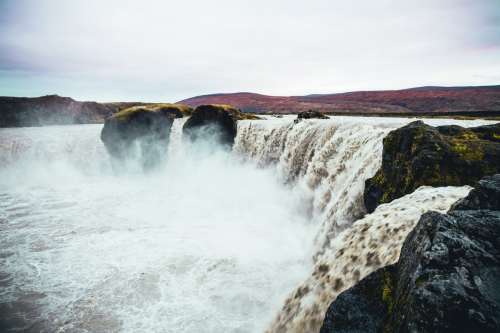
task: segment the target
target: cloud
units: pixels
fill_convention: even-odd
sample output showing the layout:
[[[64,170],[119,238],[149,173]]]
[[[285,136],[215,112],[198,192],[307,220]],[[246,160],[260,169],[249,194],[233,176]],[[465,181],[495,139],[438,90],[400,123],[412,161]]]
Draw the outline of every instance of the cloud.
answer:
[[[431,84],[450,85],[499,83],[490,81],[491,73],[500,72],[500,37],[499,10],[495,0],[474,0],[364,1],[314,0],[306,2],[293,0],[213,1],[102,1],[94,0],[0,1],[0,69],[4,74],[0,80],[0,94],[22,94],[26,91],[66,94],[85,99],[110,100],[175,100],[198,94],[215,92],[248,91],[282,95],[331,92],[347,90],[395,88]]]

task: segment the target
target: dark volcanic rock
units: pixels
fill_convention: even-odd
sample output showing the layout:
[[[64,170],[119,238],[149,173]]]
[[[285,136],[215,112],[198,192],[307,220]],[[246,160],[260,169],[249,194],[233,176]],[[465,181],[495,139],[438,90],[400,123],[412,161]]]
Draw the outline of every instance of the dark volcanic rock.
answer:
[[[90,123],[101,123],[115,111],[115,107],[94,102],[79,102],[67,97],[63,97],[55,95],[32,98],[16,97],[0,97],[0,127],[13,127],[32,126],[55,125],[71,124]]]
[[[186,122],[183,127],[183,134],[192,141],[203,140],[211,138],[224,145],[232,146],[237,132],[237,120],[252,119],[260,119],[252,115],[245,114],[236,109],[231,106],[225,105],[199,105],[193,112],[191,116]]]
[[[468,196],[460,200],[452,206],[451,210],[464,210],[479,209],[500,210],[500,174],[489,176],[490,177],[485,177],[479,181],[477,186],[470,192]]]
[[[469,128],[464,128],[457,126],[447,126],[433,127],[425,124],[421,121],[416,121],[389,133],[384,140],[383,156],[382,165],[374,177],[367,180],[365,185],[364,200],[367,211],[372,212],[380,203],[386,203],[410,193],[422,185],[437,186],[451,186],[472,185],[484,176],[500,172],[500,123],[492,125]]]
[[[384,324],[384,320],[389,312],[392,288],[392,281],[395,269],[394,265],[390,265],[371,274],[346,292],[341,293],[331,305],[327,311],[320,333],[337,332],[363,333],[368,332],[376,332],[380,331]]]
[[[340,295],[331,305],[326,315],[322,332],[500,332],[500,214],[498,203],[498,194],[500,190],[500,175],[482,179],[473,191],[446,214],[430,212],[423,215],[415,228],[408,236],[404,243],[398,263],[391,267],[384,268],[373,273]],[[352,310],[358,307],[363,311]],[[379,317],[369,311],[374,311]]]
[[[329,119],[329,117],[318,111],[314,110],[309,110],[307,111],[306,111],[298,113],[297,118],[298,119]]]
[[[162,162],[166,156],[170,133],[171,128],[175,115],[171,113],[166,113],[159,110],[154,110],[142,107],[134,107],[119,112],[106,120],[101,135],[101,139],[105,145],[108,152],[113,158],[115,170],[121,161],[132,160],[138,159],[144,168],[148,169],[156,166]]]

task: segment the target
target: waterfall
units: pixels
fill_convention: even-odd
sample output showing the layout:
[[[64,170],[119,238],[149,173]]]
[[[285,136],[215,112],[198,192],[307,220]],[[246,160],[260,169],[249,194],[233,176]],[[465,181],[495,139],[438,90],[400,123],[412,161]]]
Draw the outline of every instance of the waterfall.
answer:
[[[382,139],[393,127],[347,120],[339,121],[303,121],[296,124],[285,119],[284,121],[266,122],[240,122],[234,150],[260,166],[275,165],[280,179],[284,182],[299,189],[310,208],[310,219],[320,226],[317,236],[318,252],[339,232],[346,228],[355,220],[365,213],[362,198],[364,181],[373,175],[381,164],[382,148]]]
[[[316,226],[315,247],[313,256],[314,266],[310,276],[292,291],[268,329],[269,332],[314,332],[319,331],[326,309],[339,293],[348,288],[367,275],[379,268],[397,261],[402,242],[424,212],[431,210],[446,212],[455,201],[467,195],[470,187],[444,188],[422,188],[413,193],[389,204],[380,206],[374,213],[366,216],[363,201],[364,182],[374,174],[381,164],[382,152],[382,140],[389,131],[405,125],[412,119],[360,118],[337,117],[333,120],[311,120],[294,123],[289,119],[276,119],[259,122],[240,122],[234,151],[261,167],[275,168],[279,178],[291,188],[298,189],[310,208],[309,219]],[[435,125],[458,123],[463,126],[477,126],[484,121],[462,122],[451,120],[431,120],[427,123]]]
[[[464,196],[470,188],[421,188],[414,193],[377,208],[373,214],[365,215],[362,198],[364,181],[375,173],[381,163],[383,137],[391,130],[409,123],[411,119],[336,117],[329,120],[305,120],[294,124],[293,117],[237,122],[238,131],[232,153],[204,145],[193,153],[183,144],[182,129],[185,119],[176,119],[172,126],[166,166],[154,173],[115,175],[99,135],[103,125],[52,126],[37,128],[0,129],[0,300],[2,315],[0,325],[17,325],[18,330],[30,327],[40,331],[77,332],[99,331],[124,332],[149,331],[185,332],[197,331],[212,332],[299,332],[318,330],[327,307],[338,294],[377,268],[397,260],[402,241],[425,210],[445,211],[457,199]],[[480,121],[431,120],[431,124],[480,125]]]

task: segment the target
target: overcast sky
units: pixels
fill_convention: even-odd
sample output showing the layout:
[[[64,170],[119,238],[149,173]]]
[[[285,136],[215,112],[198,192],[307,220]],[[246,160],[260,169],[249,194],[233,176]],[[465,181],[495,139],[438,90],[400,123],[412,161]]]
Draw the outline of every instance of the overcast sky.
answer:
[[[0,95],[35,96],[54,93],[82,100],[115,101],[147,100],[152,101],[174,101],[206,93],[247,91],[276,95],[295,95],[375,89],[393,89],[427,85],[479,85],[500,84],[500,0],[286,0],[220,0],[145,1],[105,0],[0,0]]]

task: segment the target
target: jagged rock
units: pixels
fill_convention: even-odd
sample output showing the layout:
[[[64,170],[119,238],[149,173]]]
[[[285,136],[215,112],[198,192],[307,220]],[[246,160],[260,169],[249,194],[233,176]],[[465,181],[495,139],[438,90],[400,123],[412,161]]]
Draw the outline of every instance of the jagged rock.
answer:
[[[485,177],[479,181],[477,187],[472,190],[467,197],[460,200],[452,206],[451,210],[464,210],[479,209],[500,210],[500,174],[489,176],[490,177]]]
[[[261,119],[253,115],[243,113],[229,105],[199,105],[193,112],[191,116],[186,122],[183,127],[183,134],[192,141],[196,141],[200,139],[214,138],[218,142],[227,146],[232,146],[237,132],[237,120],[256,119]]]
[[[422,185],[435,186],[453,186],[472,185],[484,176],[500,172],[500,123],[492,125],[469,128],[463,128],[455,125],[434,127],[425,124],[421,121],[415,121],[388,134],[384,141],[382,165],[374,177],[367,180],[365,184],[364,201],[368,212],[372,212],[380,203],[386,203],[410,193]]]
[[[500,332],[500,214],[498,203],[498,194],[500,190],[500,174],[480,180],[470,194],[458,203],[446,215],[431,211],[423,215],[415,228],[408,236],[404,243],[398,263],[379,270],[369,275],[355,286],[341,294],[329,307],[322,330],[323,333],[332,332]]]
[[[164,112],[160,107],[159,109],[140,107],[133,107],[119,112],[106,120],[101,134],[101,138],[108,152],[113,158],[115,169],[119,168],[119,163],[123,161],[139,159],[140,164],[146,169],[153,168],[162,162],[166,156],[170,133],[171,128],[175,114],[171,112]]]
[[[314,110],[307,110],[309,111],[305,111],[298,113],[297,118],[298,119],[329,119],[329,117],[318,111]]]

